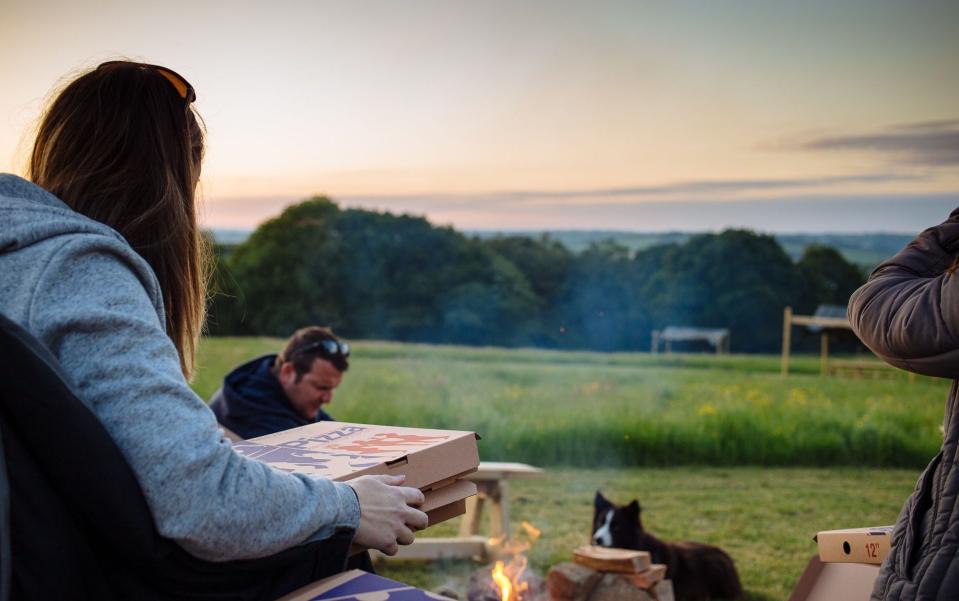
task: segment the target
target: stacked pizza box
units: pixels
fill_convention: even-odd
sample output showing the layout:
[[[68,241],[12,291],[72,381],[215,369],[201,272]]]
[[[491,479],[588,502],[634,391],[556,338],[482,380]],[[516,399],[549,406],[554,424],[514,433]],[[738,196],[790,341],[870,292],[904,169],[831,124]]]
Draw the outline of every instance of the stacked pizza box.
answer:
[[[477,470],[479,463],[477,444],[478,436],[472,432],[401,427],[324,421],[248,440],[234,443],[234,449],[239,453],[285,471],[328,478],[335,481],[345,481],[366,475],[405,475],[404,486],[419,488],[427,501],[419,508],[428,514],[430,526],[465,513],[465,499],[477,493],[476,485],[463,477]]]

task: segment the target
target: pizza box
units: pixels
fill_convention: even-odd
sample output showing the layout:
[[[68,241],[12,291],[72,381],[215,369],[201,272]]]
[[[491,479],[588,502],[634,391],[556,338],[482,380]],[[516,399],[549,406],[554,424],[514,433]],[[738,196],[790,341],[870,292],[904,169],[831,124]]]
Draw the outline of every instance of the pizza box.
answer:
[[[452,483],[439,488],[424,491],[425,503],[418,508],[425,512],[429,519],[428,525],[430,526],[463,514],[466,512],[465,499],[478,493],[476,483],[465,480],[457,480]]]
[[[449,601],[449,598],[422,590],[387,578],[359,570],[350,570],[303,587],[277,600],[278,601],[357,601],[365,599],[380,601]]]
[[[324,421],[248,440],[235,442],[233,448],[239,453],[282,470],[343,481],[366,475],[387,474],[405,474],[404,485],[427,491],[441,488],[476,470],[479,464],[477,444],[478,436],[472,432],[414,428]]]
[[[893,526],[835,530],[818,532],[814,539],[818,543],[819,557],[822,562],[881,564],[889,551]]]
[[[880,566],[857,563],[823,563],[817,555],[812,555],[807,566],[787,601],[869,601]]]

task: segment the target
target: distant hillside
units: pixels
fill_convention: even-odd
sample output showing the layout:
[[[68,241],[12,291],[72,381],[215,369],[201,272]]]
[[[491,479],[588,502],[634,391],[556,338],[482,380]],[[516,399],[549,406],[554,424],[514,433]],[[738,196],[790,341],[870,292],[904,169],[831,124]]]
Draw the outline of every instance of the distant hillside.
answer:
[[[801,234],[777,235],[776,238],[786,251],[795,258],[799,257],[807,246],[814,244],[822,244],[834,247],[849,261],[869,268],[873,267],[897,253],[913,239],[912,235],[875,233],[871,234]]]
[[[822,244],[831,246],[839,250],[848,261],[870,268],[895,254],[912,239],[910,235],[877,233],[857,234],[784,234],[774,236],[794,260],[799,258],[806,247],[812,244]],[[685,242],[693,234],[685,232],[672,232],[658,233],[600,230],[583,231],[579,230],[528,231],[466,231],[465,234],[485,238],[496,236],[521,236],[536,237],[547,235],[559,241],[575,253],[584,250],[592,243],[611,239],[634,252],[661,244]],[[246,240],[252,232],[248,230],[228,229],[216,229],[212,231],[217,243],[228,245],[239,244]]]
[[[242,243],[252,234],[252,230],[234,229],[214,229],[210,231],[213,235],[215,242],[222,245],[234,245]]]
[[[799,258],[808,245],[821,244],[835,247],[848,261],[870,268],[895,254],[913,238],[909,235],[877,233],[857,234],[790,234],[774,235],[778,242],[794,260]],[[591,231],[569,230],[550,231],[472,231],[466,233],[482,238],[513,235],[535,237],[546,235],[559,241],[575,253],[584,250],[592,243],[611,239],[632,251],[642,250],[655,245],[686,242],[693,234],[685,232],[670,232],[660,233],[596,230]]]

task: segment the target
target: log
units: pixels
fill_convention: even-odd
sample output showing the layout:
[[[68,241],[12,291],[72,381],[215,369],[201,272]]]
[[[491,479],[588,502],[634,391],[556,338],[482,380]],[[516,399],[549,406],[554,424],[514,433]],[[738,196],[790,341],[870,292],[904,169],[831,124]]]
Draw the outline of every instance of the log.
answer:
[[[605,574],[594,590],[589,601],[657,601],[653,596],[646,591],[635,587],[632,583],[616,574]]]
[[[579,564],[603,572],[632,573],[637,574],[649,568],[651,564],[649,552],[589,545],[577,548],[574,552],[574,561]]]
[[[547,589],[552,601],[586,601],[597,584],[601,579],[603,574],[588,567],[571,562],[565,562],[552,567],[549,571],[547,577]]]
[[[639,588],[644,589],[652,588],[655,584],[663,580],[666,574],[666,570],[667,566],[663,564],[652,564],[649,568],[638,574],[624,574],[623,577],[630,581],[633,585]]]
[[[674,593],[671,580],[662,580],[655,585],[651,590],[654,594],[655,599],[658,601],[674,601]]]
[[[672,586],[670,580],[662,580],[649,589],[637,588],[630,580],[622,574],[609,573],[604,575],[591,594],[589,601],[674,601]]]

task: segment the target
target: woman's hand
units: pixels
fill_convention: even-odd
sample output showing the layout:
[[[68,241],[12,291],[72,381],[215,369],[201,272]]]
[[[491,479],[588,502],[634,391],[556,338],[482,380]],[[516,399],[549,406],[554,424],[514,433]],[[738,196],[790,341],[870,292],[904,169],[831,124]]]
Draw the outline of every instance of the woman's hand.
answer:
[[[428,524],[428,519],[425,513],[415,508],[425,501],[423,493],[415,488],[401,486],[406,476],[372,475],[362,477],[346,482],[357,494],[361,512],[359,525],[353,543],[366,548],[377,549],[390,556],[395,555],[398,551],[398,545],[408,545],[414,541],[414,531],[424,529]]]

